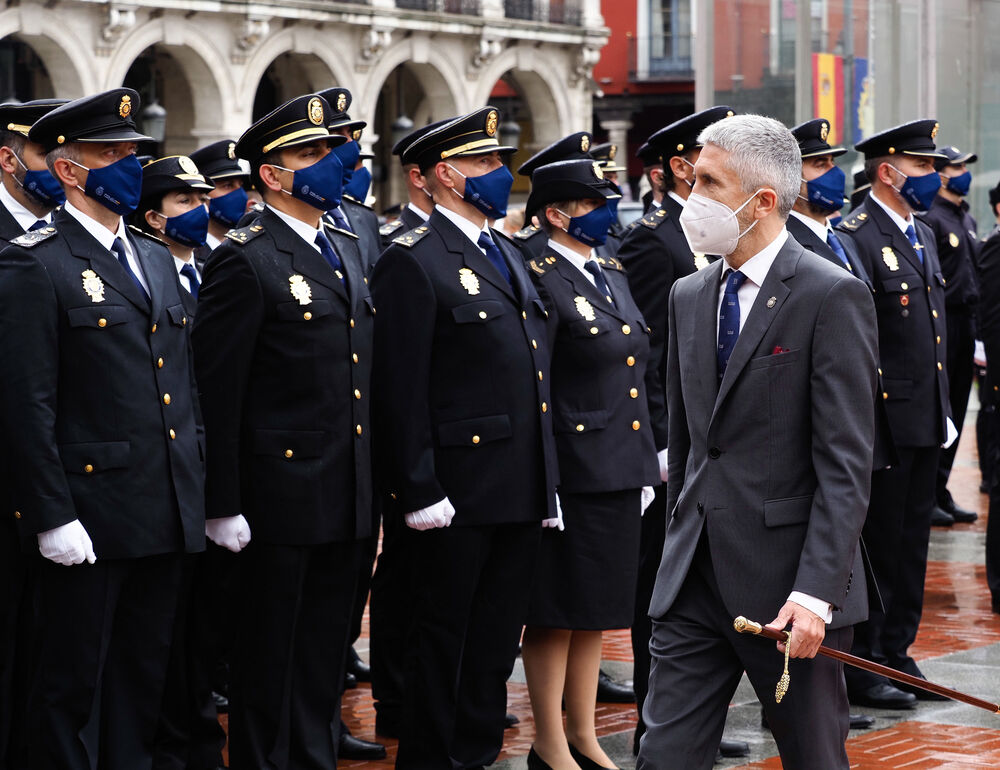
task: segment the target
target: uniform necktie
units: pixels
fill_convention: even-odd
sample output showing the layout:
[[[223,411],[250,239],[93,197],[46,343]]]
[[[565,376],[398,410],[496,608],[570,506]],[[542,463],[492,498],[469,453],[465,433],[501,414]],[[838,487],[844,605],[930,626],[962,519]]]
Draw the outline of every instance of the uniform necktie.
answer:
[[[338,228],[352,233],[354,232],[345,216],[339,207],[331,210],[329,213],[334,220]]]
[[[728,276],[719,315],[718,348],[717,352],[718,376],[720,383],[724,375],[731,355],[739,335],[740,323],[740,310],[738,296],[738,289],[747,277],[739,271],[733,271]]]
[[[147,302],[150,302],[150,296],[129,264],[123,242],[120,238],[115,238],[111,249],[126,272],[131,278],[140,292]]]
[[[585,262],[584,267],[594,278],[596,286],[605,296],[609,303],[614,304],[614,300],[607,282],[599,265],[593,259],[589,259]]]
[[[917,238],[913,224],[907,226],[905,234],[918,257],[922,265],[923,262],[922,247],[917,239]]]
[[[477,243],[485,251],[487,256],[507,282],[512,286],[512,277],[509,268],[506,263],[501,252],[492,239],[484,230],[480,235]]]
[[[334,270],[342,283],[346,284],[343,272],[343,266],[332,245],[324,233],[321,230],[317,232],[315,243],[319,248],[322,255]]]
[[[849,271],[853,272],[853,268],[839,239],[832,229],[827,231],[827,242],[830,247],[843,263]]]
[[[180,275],[184,276],[188,279],[189,285],[189,293],[197,300],[200,283],[199,283],[196,271],[193,265],[189,263],[183,265],[180,271]]]
[[[44,227],[46,227],[48,223],[42,219],[38,219],[29,227],[29,231],[35,231],[39,230]]]

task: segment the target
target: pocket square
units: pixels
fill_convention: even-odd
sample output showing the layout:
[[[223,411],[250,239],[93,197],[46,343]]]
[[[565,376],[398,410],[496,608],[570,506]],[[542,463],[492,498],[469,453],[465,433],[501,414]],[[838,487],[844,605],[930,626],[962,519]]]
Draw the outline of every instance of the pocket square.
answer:
[[[772,352],[772,355],[776,355],[790,352],[790,349],[784,348],[780,346],[775,346]]]

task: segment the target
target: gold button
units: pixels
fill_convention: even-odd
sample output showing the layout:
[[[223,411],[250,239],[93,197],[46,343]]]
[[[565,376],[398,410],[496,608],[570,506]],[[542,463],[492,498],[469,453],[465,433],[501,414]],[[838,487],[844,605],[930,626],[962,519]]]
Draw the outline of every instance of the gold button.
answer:
[[[549,314],[547,310],[543,310],[544,317],[547,318],[549,317]]]
[[[475,444],[479,444],[481,440],[479,435],[473,435],[472,439],[472,443]]]
[[[630,325],[626,324],[622,326],[622,330],[623,334],[628,335],[630,334],[631,330]]]
[[[15,511],[14,513],[14,517],[17,519],[19,519],[21,518],[21,514],[19,511]]]
[[[583,424],[578,424],[576,427],[576,431],[579,432],[583,432],[585,429]]]
[[[909,287],[907,283],[906,282],[902,282],[901,285],[901,289],[905,291],[906,289],[907,291]]]
[[[531,343],[533,349],[537,349],[538,345],[537,346],[537,342],[534,338],[533,340],[532,338]]]
[[[627,366],[631,367],[635,365],[635,359],[633,356],[629,356],[626,360]]]
[[[637,388],[631,388],[629,392],[630,397],[634,399],[638,397],[638,392]]]
[[[100,318],[98,321],[98,325],[101,329],[102,328],[106,327],[108,321],[104,318]]]
[[[161,356],[157,360],[157,366],[158,368],[162,368],[164,364],[164,360]]]
[[[938,362],[937,365],[938,370],[941,371],[943,370],[943,367],[941,362]]]
[[[293,450],[291,449],[286,449],[284,453],[285,457],[288,458],[292,458],[294,454]]]
[[[877,371],[879,375],[880,376],[884,375],[880,367],[879,369],[878,367]]]
[[[169,435],[172,440],[176,439],[176,435],[175,430],[171,428],[169,431]]]
[[[84,471],[89,474],[93,472],[94,468],[92,464],[86,464],[84,467]]]
[[[171,396],[167,393],[166,392],[163,396],[163,403],[167,405],[169,405],[171,401]]]
[[[543,373],[540,371],[538,371],[537,377],[538,375],[538,380],[541,381],[543,380]]]
[[[936,310],[932,310],[932,315],[934,318],[938,318],[938,313]]]
[[[186,317],[182,317],[182,326],[186,326],[187,322],[187,318]]]
[[[151,329],[151,333],[156,333],[157,329],[158,328],[156,323],[154,323]]]
[[[542,413],[546,413],[547,411],[547,403],[542,401],[541,408]]]
[[[361,425],[360,424],[356,426],[356,432],[358,436],[362,435],[363,430]]]
[[[589,331],[592,335],[596,335],[600,332],[599,331],[598,327],[591,327]]]
[[[357,364],[359,361],[358,355],[355,353],[356,354],[352,354],[352,359],[355,364]]]
[[[306,311],[303,315],[304,320],[311,320],[312,316],[312,312]]]
[[[634,421],[632,424],[632,429],[635,431],[639,430],[641,426],[639,421]]]
[[[396,501],[397,497],[396,493],[390,493],[391,498]]]
[[[363,281],[366,285],[368,282],[368,281],[367,277],[363,277]]]
[[[361,394],[360,390],[356,389],[354,391],[354,397],[358,400],[362,399],[361,398]]]
[[[522,319],[525,320],[526,320],[527,316],[525,311],[522,311]]]
[[[353,328],[355,327],[355,322],[353,318],[351,318],[349,322],[350,327]]]
[[[936,338],[936,343],[939,344],[940,344],[941,340],[941,338],[939,334]]]
[[[883,399],[888,399],[888,394],[887,392],[883,392]]]
[[[478,314],[481,319],[486,319],[488,314],[484,311],[480,311]]]

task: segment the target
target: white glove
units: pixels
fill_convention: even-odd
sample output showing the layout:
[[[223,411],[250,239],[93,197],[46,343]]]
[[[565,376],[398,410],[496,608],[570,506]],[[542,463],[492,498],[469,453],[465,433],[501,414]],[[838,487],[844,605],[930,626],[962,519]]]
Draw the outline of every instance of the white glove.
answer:
[[[560,498],[557,492],[555,496],[556,517],[549,518],[542,520],[542,528],[555,528],[563,532],[565,528]]]
[[[95,564],[96,558],[91,539],[81,522],[77,519],[68,523],[37,534],[39,549],[42,556],[58,564],[65,566],[80,564],[85,560],[91,564]]]
[[[205,527],[207,537],[214,543],[235,553],[239,553],[251,541],[251,532],[248,522],[242,514],[233,516],[207,519]]]
[[[987,366],[987,357],[985,351],[984,343],[980,340],[975,340],[974,355],[974,362],[976,366],[983,367]]]
[[[946,420],[946,439],[941,448],[948,449],[958,437],[958,431],[951,418],[949,416]]]
[[[404,520],[406,525],[411,528],[420,531],[437,528],[449,527],[456,511],[446,496],[444,499],[430,506],[404,514]]]
[[[652,486],[644,486],[641,490],[641,515],[644,515],[649,506],[652,502],[655,496],[654,490]]]
[[[668,478],[667,463],[667,451],[669,450],[665,449],[657,452],[657,457],[659,465],[660,475],[661,482],[667,482]]]

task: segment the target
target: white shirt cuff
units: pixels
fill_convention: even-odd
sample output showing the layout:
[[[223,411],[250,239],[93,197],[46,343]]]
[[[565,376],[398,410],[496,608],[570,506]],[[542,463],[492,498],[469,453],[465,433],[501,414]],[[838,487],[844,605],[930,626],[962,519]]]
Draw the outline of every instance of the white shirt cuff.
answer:
[[[798,591],[794,591],[789,594],[788,600],[804,607],[821,618],[828,624],[832,622],[832,605],[828,602]]]

